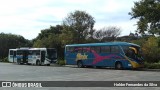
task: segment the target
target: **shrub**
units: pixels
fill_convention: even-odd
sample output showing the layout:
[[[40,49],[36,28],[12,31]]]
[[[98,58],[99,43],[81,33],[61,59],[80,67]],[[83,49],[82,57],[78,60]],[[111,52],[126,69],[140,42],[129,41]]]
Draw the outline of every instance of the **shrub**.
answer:
[[[7,57],[3,59],[2,58],[2,62],[9,62],[8,59],[8,57]]]
[[[158,63],[149,63],[145,62],[144,65],[145,68],[152,69],[160,69],[160,62]]]
[[[141,46],[146,42],[146,38],[141,38],[137,40],[133,40],[130,42],[137,44]]]
[[[145,41],[145,42],[142,46],[142,50],[144,55],[144,59],[149,63],[155,63],[159,62],[160,56],[160,47],[158,47],[158,38],[154,37],[150,37],[150,39],[149,37],[147,41]]]
[[[65,65],[65,60],[61,58],[59,58],[57,62],[57,64],[61,65]]]

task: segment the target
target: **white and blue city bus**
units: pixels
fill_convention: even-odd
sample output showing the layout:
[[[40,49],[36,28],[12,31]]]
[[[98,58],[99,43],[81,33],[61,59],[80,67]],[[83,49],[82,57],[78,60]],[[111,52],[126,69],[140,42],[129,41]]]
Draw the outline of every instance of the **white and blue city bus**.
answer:
[[[30,50],[29,48],[28,60],[28,64],[44,65],[50,65],[50,63],[56,63],[57,61],[57,53],[56,49],[52,48],[31,48]]]
[[[50,65],[51,63],[55,63],[57,60],[57,53],[56,49],[52,48],[19,48],[15,49],[10,49],[9,51],[15,50],[16,51],[15,58],[16,56],[16,60],[14,62],[16,62],[18,64],[28,64],[43,65]],[[12,53],[9,53],[9,61],[12,62],[14,61],[13,60]]]
[[[76,65],[79,67],[89,66],[100,67],[114,67],[117,69],[137,68],[143,67],[143,60],[141,56],[141,49],[139,45],[131,43],[123,42],[108,42],[106,43],[98,43],[82,44],[78,44],[66,45],[65,48],[65,56],[66,64],[71,65]]]

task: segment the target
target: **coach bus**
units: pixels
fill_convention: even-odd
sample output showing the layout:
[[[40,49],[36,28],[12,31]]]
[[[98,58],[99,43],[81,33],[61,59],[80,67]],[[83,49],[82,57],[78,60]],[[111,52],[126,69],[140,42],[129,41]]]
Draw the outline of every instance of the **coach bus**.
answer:
[[[106,43],[98,43],[82,44],[78,44],[66,45],[65,48],[65,55],[66,65],[77,65],[79,68],[87,66],[100,67],[113,67],[116,69],[125,69],[138,68],[143,67],[143,59],[141,55],[141,50],[140,46],[132,43],[122,42],[108,42]]]
[[[16,49],[9,49],[9,54],[8,59],[9,57],[9,62],[16,62],[18,64],[28,64],[43,65],[50,65],[50,63],[55,63],[57,60],[57,53],[56,49],[52,48],[18,48]],[[13,53],[15,50],[14,56],[13,58]]]

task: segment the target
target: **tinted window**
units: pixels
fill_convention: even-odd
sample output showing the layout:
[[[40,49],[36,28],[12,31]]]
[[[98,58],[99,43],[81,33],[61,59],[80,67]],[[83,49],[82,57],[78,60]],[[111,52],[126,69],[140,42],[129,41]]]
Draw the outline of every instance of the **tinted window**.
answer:
[[[57,53],[55,49],[47,49],[48,58],[50,59],[54,59],[57,58]]]
[[[83,47],[83,53],[87,53],[90,52],[90,47]]]
[[[74,51],[74,47],[67,47],[66,50],[68,52],[73,52]]]
[[[90,48],[92,49],[90,50],[93,50],[98,53],[100,53],[100,49],[101,50],[99,46],[95,46]]]
[[[29,53],[29,55],[40,55],[40,50],[30,50]]]
[[[75,47],[74,50],[75,53],[81,53],[82,51],[82,47]]]
[[[101,46],[101,53],[110,53],[110,46]]]
[[[119,53],[120,51],[118,46],[111,46],[111,53]]]
[[[11,49],[10,54],[11,55],[13,55],[13,51]]]
[[[121,46],[125,54],[128,52],[129,48],[128,46]]]
[[[22,55],[23,53],[23,51],[19,50],[17,51],[17,55]]]

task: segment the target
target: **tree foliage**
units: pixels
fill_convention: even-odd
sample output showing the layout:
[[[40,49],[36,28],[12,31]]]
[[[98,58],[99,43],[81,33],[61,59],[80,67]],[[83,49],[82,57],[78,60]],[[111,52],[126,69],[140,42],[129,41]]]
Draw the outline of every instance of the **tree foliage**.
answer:
[[[150,37],[150,39],[149,37],[147,41],[145,41],[145,42],[142,46],[143,53],[145,57],[145,60],[148,62],[159,62],[160,60],[160,47],[158,45],[158,41],[159,43],[158,38],[154,37]]]
[[[149,33],[155,35],[153,34],[157,34],[160,35],[160,0],[139,0],[141,1],[134,2],[134,7],[132,8],[130,13],[128,14],[132,16],[132,18],[130,19],[136,18],[134,19],[138,19],[137,26],[138,26],[137,31],[138,29],[139,33],[143,34],[147,31]]]
[[[58,52],[58,57],[63,57],[63,53],[61,53],[65,50],[63,50],[64,48],[61,43],[63,42],[61,42],[62,38],[61,40],[60,36],[62,33],[63,27],[61,25],[58,25],[54,26],[50,26],[50,28],[42,30],[40,34],[38,35],[36,39],[34,39],[34,43],[33,47],[40,47],[38,48],[42,47],[51,48],[56,48]]]
[[[94,37],[100,41],[101,42],[114,41],[121,33],[121,32],[120,28],[119,28],[115,26],[111,26],[109,27],[105,27],[95,32]]]
[[[27,40],[23,37],[19,35],[9,34],[0,33],[0,44],[1,42],[0,49],[0,59],[2,59],[6,57],[7,57],[9,49],[11,49],[21,47],[31,47],[32,46],[32,42],[28,40]]]
[[[78,10],[72,13],[68,13],[70,14],[63,20],[63,24],[64,30],[63,29],[64,34],[61,36],[68,39],[68,38],[72,38],[73,40],[72,39],[71,43],[84,43],[85,40],[93,36],[94,29],[93,31],[93,29],[95,21],[93,17],[84,11],[78,11]]]

